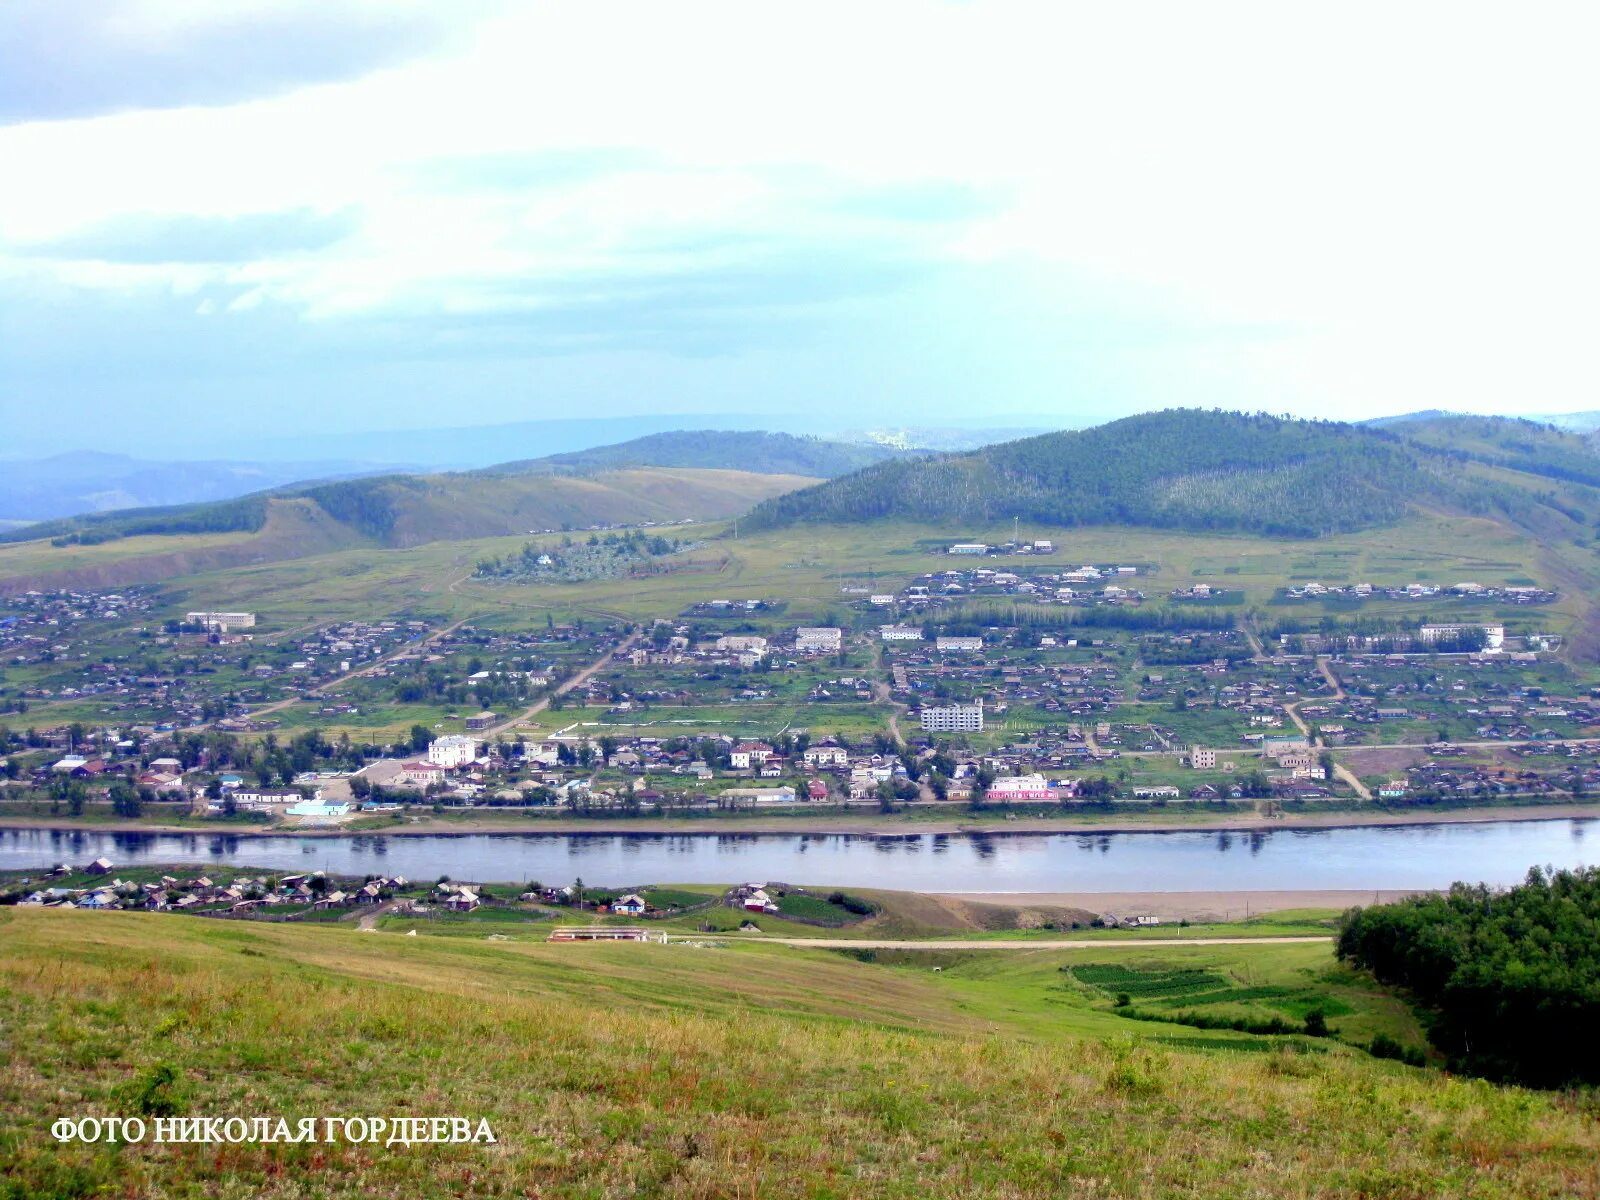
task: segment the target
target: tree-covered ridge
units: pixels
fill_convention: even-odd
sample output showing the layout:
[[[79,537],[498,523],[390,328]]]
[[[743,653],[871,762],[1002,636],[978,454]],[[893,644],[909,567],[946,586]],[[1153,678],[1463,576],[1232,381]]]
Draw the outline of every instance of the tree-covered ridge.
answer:
[[[1171,410],[1129,418],[1088,430],[1050,434],[936,459],[887,463],[765,502],[751,515],[752,526],[776,526],[806,521],[859,521],[885,517],[932,520],[994,521],[1015,516],[1059,525],[1118,524],[1308,536],[1368,527],[1397,519],[1414,500],[1447,498],[1455,492],[1436,457],[1381,431],[1341,424],[1202,410]]]
[[[1380,981],[1406,988],[1429,1011],[1429,1038],[1461,1071],[1544,1086],[1600,1082],[1600,888],[1600,869],[1547,873],[1534,869],[1523,885],[1503,892],[1458,883],[1447,895],[1422,897],[1347,913],[1337,946],[1340,958],[1370,970]]]
[[[496,465],[475,473],[491,475],[597,471],[642,466],[730,469],[767,474],[788,474],[830,478],[907,454],[882,445],[839,442],[814,437],[757,431],[692,430],[657,433],[618,444]]]
[[[1384,428],[1407,440],[1460,459],[1593,486],[1600,486],[1600,458],[1596,434],[1573,432],[1528,419],[1441,413],[1427,413],[1393,421]]]

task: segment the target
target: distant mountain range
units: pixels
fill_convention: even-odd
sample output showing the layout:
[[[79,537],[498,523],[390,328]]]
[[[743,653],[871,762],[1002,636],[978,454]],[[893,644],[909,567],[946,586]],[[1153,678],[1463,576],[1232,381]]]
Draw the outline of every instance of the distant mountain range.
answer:
[[[685,432],[685,418],[668,416],[534,421],[496,426],[250,440],[248,460],[225,457],[191,460],[85,450],[39,457],[18,457],[18,440],[6,448],[12,457],[0,458],[0,531],[78,514],[222,501],[298,483],[384,474],[493,469],[501,473],[536,469],[545,473],[633,465],[699,466],[828,477],[910,451],[965,449],[1021,435],[1025,430],[933,427],[855,433],[825,437],[778,431],[760,435],[772,440],[762,444],[746,431],[762,427],[758,418],[723,415],[695,419],[694,432]],[[303,457],[308,442],[316,446],[320,458]],[[797,416],[796,429],[815,425]]]
[[[280,462],[236,461],[165,462],[108,453],[88,451],[41,458],[0,462],[0,523],[21,524],[90,512],[224,500],[251,492],[311,480],[344,478],[386,470],[406,469],[398,463],[385,466],[339,459]]]
[[[308,544],[407,546],[433,540],[498,536],[538,529],[734,516],[753,505],[746,528],[896,518],[941,523],[988,523],[1017,517],[1059,526],[1114,524],[1310,537],[1386,524],[1421,504],[1437,510],[1510,515],[1530,530],[1543,530],[1556,513],[1564,523],[1588,521],[1589,495],[1556,497],[1553,482],[1600,488],[1600,460],[1591,437],[1527,421],[1426,412],[1364,426],[1182,408],[1128,418],[1091,429],[1046,434],[946,455],[761,431],[673,431],[464,472],[383,474],[278,486],[223,500],[79,514],[0,534],[0,542],[49,538],[64,543],[92,543],[143,534],[301,532]],[[77,478],[95,473],[96,459],[86,457]]]
[[[331,520],[345,537],[399,547],[436,539],[493,536],[539,528],[731,516],[766,496],[877,462],[906,456],[892,449],[763,432],[678,431],[607,446],[456,473],[391,473],[270,488],[219,501],[83,513],[1,533],[0,541],[50,539],[91,543],[131,536],[192,533],[255,533],[266,527],[275,507],[298,500],[297,512],[315,509],[321,544]]]
[[[635,466],[685,467],[740,470],[768,474],[789,474],[831,478],[882,461],[906,456],[913,452],[880,445],[846,443],[779,432],[694,430],[654,434],[617,444],[504,464],[484,469],[481,473],[497,475],[532,473],[589,472]]]

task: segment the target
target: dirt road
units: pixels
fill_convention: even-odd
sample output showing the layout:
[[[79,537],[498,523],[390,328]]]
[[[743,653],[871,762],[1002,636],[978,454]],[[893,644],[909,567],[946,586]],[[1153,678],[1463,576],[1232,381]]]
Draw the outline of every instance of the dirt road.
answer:
[[[614,656],[628,651],[642,638],[642,629],[632,634],[617,647],[601,656],[598,660],[556,688],[552,694],[537,701],[518,714],[483,731],[482,738],[486,741],[533,717],[547,708],[554,696],[561,696],[582,685],[613,660]]]
[[[750,936],[730,940],[779,944],[803,948],[929,950],[968,950],[1115,949],[1121,947],[1147,948],[1152,947],[1253,945],[1324,943],[1333,941],[1332,936],[1295,936],[1275,937],[1123,939],[923,940],[789,938]],[[680,940],[708,940],[713,934],[673,935]]]

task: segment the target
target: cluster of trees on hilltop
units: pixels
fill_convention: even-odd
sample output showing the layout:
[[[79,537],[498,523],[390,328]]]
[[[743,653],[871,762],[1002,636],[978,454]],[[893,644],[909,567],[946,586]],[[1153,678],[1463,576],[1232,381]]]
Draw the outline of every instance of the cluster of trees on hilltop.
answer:
[[[1523,885],[1504,891],[1457,883],[1447,895],[1412,898],[1398,903],[1351,911],[1344,919],[1336,950],[1340,958],[1369,970],[1381,981],[1405,988],[1428,1010],[1428,1037],[1458,1071],[1539,1086],[1600,1083],[1600,1040],[1595,1033],[1600,1017],[1600,868],[1548,873],[1534,868]]]
[[[1412,500],[1446,498],[1452,486],[1428,453],[1384,432],[1340,424],[1211,411],[1173,410],[1125,419],[1085,431],[1056,433],[935,459],[890,462],[762,503],[750,516],[751,527],[773,527],[808,521],[861,521],[889,517],[927,520],[996,521],[1016,517],[1058,525],[1119,524],[1305,537],[1369,527],[1398,519]]]

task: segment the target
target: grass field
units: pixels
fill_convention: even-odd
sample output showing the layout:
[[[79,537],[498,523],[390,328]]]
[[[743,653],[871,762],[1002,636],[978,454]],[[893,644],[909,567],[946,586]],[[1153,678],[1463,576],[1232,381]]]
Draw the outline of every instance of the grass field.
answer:
[[[3,1064],[0,1068],[0,1193],[9,1196],[656,1196],[663,1197],[1402,1196],[1575,1196],[1595,1194],[1600,1132],[1592,1118],[1558,1098],[1452,1078],[1376,1060],[1329,1039],[1205,1033],[1122,1019],[1065,967],[1114,961],[1134,969],[1253,972],[1259,987],[1320,986],[1330,963],[1324,947],[1048,952],[867,963],[839,954],[760,947],[558,946],[140,915],[0,910]],[[200,1115],[460,1115],[490,1121],[496,1145],[56,1145],[47,1131],[57,1116],[140,1112]],[[1403,1015],[1353,986],[1335,1023],[1406,1031]]]

